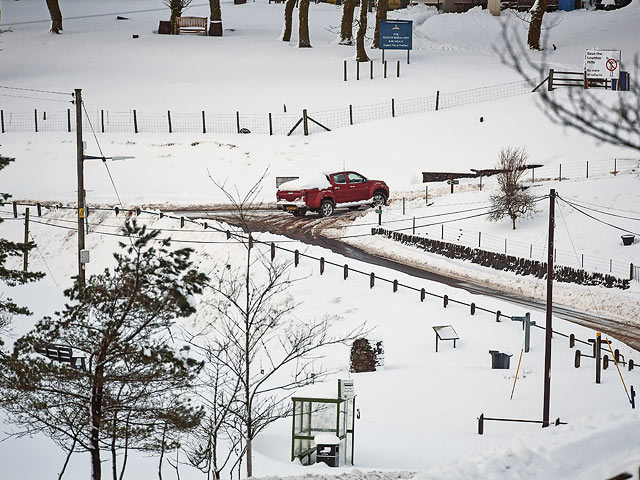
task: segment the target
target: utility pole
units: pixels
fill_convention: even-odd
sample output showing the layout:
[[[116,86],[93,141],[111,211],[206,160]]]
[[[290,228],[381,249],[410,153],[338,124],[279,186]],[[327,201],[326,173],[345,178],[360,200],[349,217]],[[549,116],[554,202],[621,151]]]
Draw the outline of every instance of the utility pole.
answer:
[[[548,238],[547,278],[546,318],[545,343],[545,357],[544,380],[543,409],[542,427],[549,427],[550,399],[551,367],[551,351],[552,329],[552,298],[553,276],[554,268],[553,264],[555,211],[555,189],[551,189],[550,194]]]
[[[84,155],[82,125],[82,98],[81,89],[75,89],[76,123],[76,137],[77,143],[76,147],[77,159],[77,188],[78,228],[78,280],[83,287],[85,283],[85,273],[84,264],[82,261],[82,252],[85,248],[85,231],[84,224],[85,212],[84,189],[84,176],[83,167]]]

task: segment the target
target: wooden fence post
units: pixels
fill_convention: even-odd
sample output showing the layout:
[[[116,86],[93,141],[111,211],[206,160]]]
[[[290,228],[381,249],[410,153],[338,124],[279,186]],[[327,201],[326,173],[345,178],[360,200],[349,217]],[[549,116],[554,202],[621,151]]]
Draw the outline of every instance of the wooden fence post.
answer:
[[[370,79],[373,79],[374,77],[374,67],[373,60],[370,60]]]
[[[240,118],[239,111],[236,111],[236,120],[237,132],[239,135],[240,131]]]
[[[17,204],[14,200],[14,202],[12,202],[13,215],[16,219],[18,215],[17,212]]]
[[[103,133],[105,132],[104,117],[104,111],[105,110],[101,109],[101,133]]]
[[[446,308],[448,304],[448,295],[445,294],[443,298],[443,307]]]
[[[275,244],[272,242],[270,246],[270,252],[271,260],[272,262],[275,258],[276,250]]]
[[[475,315],[476,307],[475,303],[472,302],[470,305],[470,313],[471,315]]]
[[[343,270],[343,278],[346,280],[348,277],[349,268],[347,264],[345,264]]]
[[[398,282],[399,281],[395,280],[393,282],[393,292],[396,293],[398,289]]]
[[[588,180],[589,176],[589,163],[590,162],[586,161],[586,177]]]
[[[172,133],[172,127],[171,114],[169,109],[168,112],[168,123],[169,133]]]
[[[384,64],[384,78],[387,78],[387,62],[385,59]]]
[[[67,120],[68,132],[70,132],[72,131],[71,126],[71,114],[70,109],[67,109]]]
[[[478,232],[478,248],[481,248],[481,232]]]
[[[421,288],[420,295],[420,301],[423,303],[426,295],[425,289],[423,288]]]
[[[299,250],[296,249],[294,252],[294,265],[296,268],[299,264]]]
[[[322,275],[324,273],[325,265],[325,261],[324,257],[321,257],[320,260],[320,274]]]
[[[37,213],[38,217],[41,217],[42,212],[41,208],[41,204],[39,203],[37,203]]]
[[[359,66],[360,64],[357,60],[356,62],[356,80],[359,80],[360,78],[360,68]]]
[[[634,278],[634,267],[633,263],[630,263],[630,280],[633,280]]]
[[[373,288],[375,284],[375,273],[373,272],[371,272],[370,277],[370,288]]]
[[[397,76],[399,79],[400,75],[400,60],[397,60]]]
[[[395,117],[395,101],[392,97],[391,106],[392,117]]]
[[[202,120],[203,134],[207,133],[206,132],[206,126],[205,111],[202,111]]]
[[[269,128],[269,135],[272,136],[273,134],[272,118],[272,114],[270,113],[268,114]]]
[[[0,119],[1,133],[5,133],[4,113],[4,111],[2,110],[0,110]]]
[[[344,69],[343,67],[344,75],[344,80],[346,83],[347,79],[347,60],[344,60]]]
[[[497,310],[496,313],[496,322],[500,322],[501,311],[499,310]]]
[[[350,125],[353,125],[353,109],[351,103],[349,106],[349,113]]]
[[[548,91],[552,91],[553,89],[553,83],[554,69],[550,69],[549,71],[548,82],[548,86],[547,84]]]
[[[440,93],[441,92],[437,91],[436,96],[435,110],[438,111],[439,107],[439,99]]]
[[[27,245],[29,241],[29,216],[30,210],[28,206],[25,211],[24,237],[24,242],[25,246],[24,251],[23,272],[26,274],[28,271],[28,249]]]
[[[35,132],[38,132],[38,122],[37,113],[37,109],[34,109],[34,118]]]
[[[303,109],[303,127],[304,135],[307,136],[309,135],[308,122],[307,110],[305,109]]]
[[[138,134],[138,132],[137,113],[135,109],[133,110],[134,128],[134,133]]]

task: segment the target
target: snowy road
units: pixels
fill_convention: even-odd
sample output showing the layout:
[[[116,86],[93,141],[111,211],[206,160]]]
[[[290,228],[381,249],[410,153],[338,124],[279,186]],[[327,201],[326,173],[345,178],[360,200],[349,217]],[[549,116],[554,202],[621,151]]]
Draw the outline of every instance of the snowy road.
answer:
[[[321,246],[341,255],[374,265],[388,268],[420,278],[437,282],[453,287],[463,289],[471,293],[504,300],[535,310],[543,311],[547,308],[545,302],[500,290],[464,279],[453,277],[408,264],[383,256],[384,252],[376,251],[368,251],[355,246],[346,244],[334,235],[325,234],[326,230],[335,229],[350,222],[365,211],[337,211],[335,215],[329,218],[321,218],[316,215],[310,215],[300,218],[266,209],[262,209],[250,220],[253,231],[263,231],[285,236],[312,245]],[[577,324],[611,335],[635,349],[640,350],[640,331],[634,326],[615,319],[582,311],[572,305],[561,305],[554,301],[554,315]],[[207,210],[204,217],[235,224],[227,209],[214,211]],[[188,216],[202,218],[204,212],[191,210],[179,212]]]

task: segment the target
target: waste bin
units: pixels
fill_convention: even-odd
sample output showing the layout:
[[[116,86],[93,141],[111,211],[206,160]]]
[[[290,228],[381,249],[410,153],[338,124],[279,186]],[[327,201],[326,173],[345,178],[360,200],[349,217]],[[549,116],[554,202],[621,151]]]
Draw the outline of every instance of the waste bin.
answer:
[[[331,467],[339,467],[339,448],[340,440],[336,435],[330,434],[319,434],[314,437],[314,442],[316,445],[316,462],[322,462]]]
[[[510,359],[511,355],[504,353],[499,352],[495,350],[490,350],[489,352],[492,356],[492,364],[491,369],[510,369]]]
[[[628,246],[633,244],[635,236],[631,234],[625,234],[627,235],[622,235],[621,237],[623,244],[623,245]]]

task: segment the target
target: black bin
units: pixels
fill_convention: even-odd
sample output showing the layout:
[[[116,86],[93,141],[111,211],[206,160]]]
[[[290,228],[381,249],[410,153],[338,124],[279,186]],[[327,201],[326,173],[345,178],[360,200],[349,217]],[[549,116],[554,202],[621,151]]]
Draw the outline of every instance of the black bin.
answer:
[[[492,364],[491,369],[510,369],[510,359],[511,355],[504,353],[499,352],[495,350],[490,350],[489,352],[492,356]]]
[[[331,467],[339,467],[339,444],[318,444],[316,452],[316,462],[322,462],[326,464]]]

